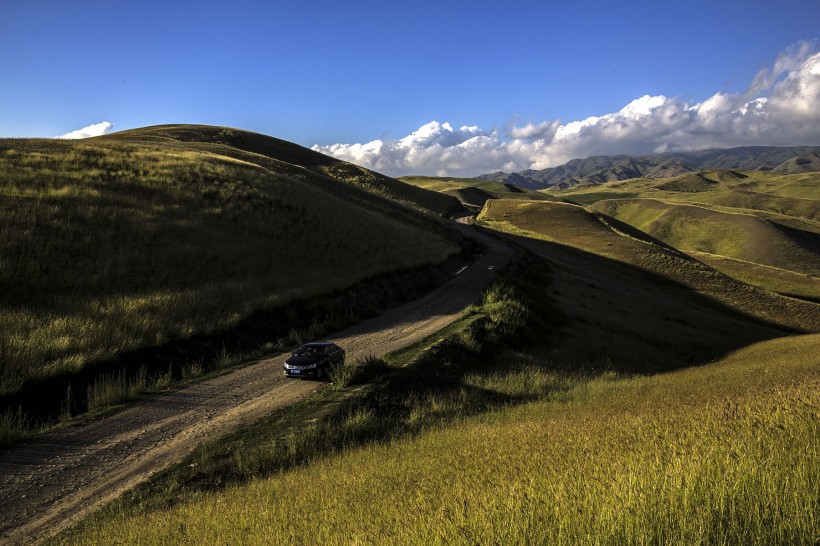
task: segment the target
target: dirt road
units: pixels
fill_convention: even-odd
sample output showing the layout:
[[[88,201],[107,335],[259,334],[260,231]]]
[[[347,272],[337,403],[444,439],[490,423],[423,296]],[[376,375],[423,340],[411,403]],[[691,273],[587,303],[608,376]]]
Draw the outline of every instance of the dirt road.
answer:
[[[0,454],[0,543],[28,544],[47,537],[88,515],[92,511],[163,469],[180,460],[198,445],[301,399],[322,386],[319,382],[285,379],[282,373],[283,355],[256,362],[234,372],[178,391],[146,396],[120,413],[40,437]],[[512,252],[508,246],[475,232],[475,236],[489,247],[488,252],[441,287],[424,297],[396,308],[329,337],[347,349],[349,359],[369,354],[380,355],[412,343],[442,328],[457,318],[461,310],[477,300],[481,291],[508,262]]]

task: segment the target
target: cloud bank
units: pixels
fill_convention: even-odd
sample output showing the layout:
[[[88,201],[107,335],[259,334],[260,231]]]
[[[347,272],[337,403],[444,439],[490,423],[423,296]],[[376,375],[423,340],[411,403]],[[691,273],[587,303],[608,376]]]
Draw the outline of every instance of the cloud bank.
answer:
[[[507,172],[552,167],[573,159],[595,155],[629,154],[634,155],[664,152],[753,145],[785,146],[820,143],[820,55],[814,42],[803,42],[781,54],[771,68],[761,69],[744,93],[717,93],[699,103],[690,103],[674,97],[645,95],[632,101],[617,112],[566,123],[555,120],[487,131],[475,126],[452,127],[449,123],[432,121],[400,140],[375,140],[367,143],[314,145],[314,150],[390,175],[421,174],[448,176],[470,176],[500,170]]]
[[[103,135],[110,131],[114,124],[108,121],[104,121],[99,123],[90,125],[86,127],[64,134],[54,138],[63,139],[80,139]]]

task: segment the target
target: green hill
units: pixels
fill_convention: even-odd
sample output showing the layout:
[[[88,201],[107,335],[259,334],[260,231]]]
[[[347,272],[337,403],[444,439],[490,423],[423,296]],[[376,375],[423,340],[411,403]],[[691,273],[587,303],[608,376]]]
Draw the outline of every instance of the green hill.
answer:
[[[785,174],[776,172],[717,170],[691,173],[664,179],[636,179],[550,192],[554,196],[614,215],[692,254],[725,273],[762,288],[812,300],[820,299],[820,281],[817,277],[820,241],[820,173]]]
[[[462,391],[470,387],[528,402],[506,405],[493,412],[434,427],[402,439],[352,445],[331,456],[311,458],[302,465],[216,491],[202,490],[180,494],[175,503],[154,505],[141,499],[110,508],[54,541],[59,544],[224,542],[337,544],[348,543],[415,544],[419,543],[578,544],[595,537],[599,544],[717,544],[766,543],[811,544],[816,537],[817,458],[816,411],[820,386],[816,364],[820,335],[763,341],[706,366],[650,377],[619,377],[607,374],[585,378],[569,378],[543,355],[518,357],[520,369],[505,373],[468,376]],[[378,417],[371,408],[358,408],[337,425],[353,435],[375,426]],[[433,416],[453,403],[439,395],[425,409]],[[268,452],[276,451],[278,439],[269,439]],[[185,465],[202,465],[204,454]],[[245,459],[234,455],[237,466]]]
[[[442,215],[458,214],[463,211],[457,200],[401,182],[380,174],[283,140],[255,133],[230,128],[195,125],[164,125],[114,133],[97,139],[104,140],[155,143],[160,143],[166,146],[210,152],[246,161],[321,187],[327,191],[334,191],[333,181],[342,182],[365,190],[370,193]],[[355,197],[345,192],[345,198]]]
[[[775,224],[751,215],[718,211],[690,205],[682,205],[647,199],[633,200],[613,200],[596,202],[591,208],[627,223],[684,251],[694,251],[720,255],[806,274],[820,273],[820,236],[815,237],[810,234],[797,238]]]
[[[677,544],[813,543],[816,536],[817,459],[816,412],[820,387],[815,355],[820,347],[820,306],[756,289],[716,271],[658,239],[612,217],[573,204],[499,199],[487,201],[477,223],[523,248],[482,299],[450,328],[377,364],[380,373],[365,385],[340,386],[201,448],[170,471],[56,538],[59,544],[236,542],[357,543],[413,544],[422,543],[576,544],[594,539],[603,544],[646,543]]]
[[[794,300],[756,288],[725,275],[676,250],[666,243],[613,218],[570,204],[498,200],[489,202],[477,219],[482,225],[510,234],[520,244],[554,262],[554,298],[565,315],[574,318],[564,343],[593,355],[605,355],[614,362],[644,363],[650,367],[679,365],[721,347],[736,348],[746,343],[778,335],[756,320],[761,320],[780,327],[809,331],[820,331],[820,308],[816,304]],[[714,308],[714,302],[721,302],[724,308]]]
[[[12,393],[25,382],[77,372],[112,360],[122,353],[231,329],[258,311],[281,308],[291,302],[341,290],[378,275],[440,263],[458,250],[460,236],[445,223],[417,208],[440,212],[458,205],[456,199],[410,186],[277,139],[231,129],[196,126],[162,126],[80,141],[0,139],[0,290],[4,295],[0,308],[1,393]]]

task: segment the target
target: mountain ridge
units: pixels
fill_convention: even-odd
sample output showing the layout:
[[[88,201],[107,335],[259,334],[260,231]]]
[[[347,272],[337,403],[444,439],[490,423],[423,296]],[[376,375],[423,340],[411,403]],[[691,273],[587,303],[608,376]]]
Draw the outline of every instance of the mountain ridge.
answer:
[[[820,171],[820,146],[775,147],[771,146],[747,146],[731,148],[716,148],[687,152],[671,152],[638,156],[620,155],[605,156],[600,155],[574,159],[560,166],[537,170],[529,169],[514,173],[499,171],[478,176],[477,179],[511,183],[527,189],[563,189],[586,184],[597,184],[633,178],[664,178],[696,171],[718,169],[736,169],[787,172],[809,172]]]

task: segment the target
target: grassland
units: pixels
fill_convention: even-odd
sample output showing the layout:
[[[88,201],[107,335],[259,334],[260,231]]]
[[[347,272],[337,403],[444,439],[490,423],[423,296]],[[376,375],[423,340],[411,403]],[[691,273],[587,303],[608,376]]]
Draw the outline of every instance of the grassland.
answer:
[[[576,353],[552,350],[542,333],[569,320],[550,304],[553,281],[563,274],[533,258],[519,259],[511,272],[440,341],[396,355],[382,378],[365,389],[356,386],[328,416],[300,421],[316,410],[276,416],[218,444],[207,447],[149,487],[108,508],[78,528],[54,539],[54,544],[207,542],[348,544],[481,543],[493,544],[752,543],[812,544],[819,524],[814,502],[820,489],[817,466],[818,335],[769,340],[731,353],[705,366],[666,374],[642,377],[592,368],[599,362],[579,361]],[[517,339],[523,348],[513,352],[502,348]]]
[[[667,203],[652,199],[598,201],[592,208],[629,224],[683,251],[703,252],[774,267],[808,275],[820,273],[820,236],[815,243],[808,234],[802,241],[774,225],[753,215],[716,211],[697,206]]]
[[[73,141],[1,139],[0,143],[0,291],[4,294],[0,310],[0,393],[14,393],[21,385],[57,375],[71,374],[143,347],[155,347],[201,334],[228,331],[257,311],[281,308],[292,302],[343,289],[376,275],[439,263],[458,250],[459,238],[442,222],[407,205],[413,196],[433,207],[452,201],[413,187],[401,195],[402,184],[393,180],[381,193],[289,162],[321,155],[264,136],[213,128],[171,127],[129,132],[99,139]],[[270,144],[275,158],[214,141],[228,134],[250,147]],[[345,174],[347,168],[334,161],[323,166]]]
[[[550,192],[554,196],[612,215],[682,250],[701,257],[711,266],[744,282],[769,290],[814,301],[820,289],[820,216],[820,176],[816,173],[787,174],[771,172],[719,170],[688,174],[666,179],[636,179]]]
[[[553,295],[568,315],[578,318],[575,328],[586,332],[573,343],[605,352],[610,358],[637,361],[654,359],[661,355],[670,362],[677,362],[696,353],[735,343],[734,348],[776,335],[769,327],[811,332],[820,330],[820,313],[816,304],[798,301],[753,287],[723,274],[629,225],[595,213],[577,205],[554,203],[527,203],[509,200],[496,200],[488,203],[478,220],[482,224],[507,233],[522,245],[552,261],[567,273],[556,278]],[[730,309],[735,311],[734,320],[726,320]]]
[[[523,249],[480,303],[447,330],[382,361],[372,358],[334,374],[334,384],[307,400],[197,450],[189,458],[50,542],[58,544],[113,543],[251,543],[342,544],[358,543],[605,544],[815,544],[820,536],[818,441],[820,306],[757,288],[726,275],[631,224],[576,204],[497,198],[485,202],[479,226]],[[338,196],[353,187],[352,203],[393,195],[374,178],[338,175],[308,154],[280,168],[300,184]],[[722,172],[664,182],[666,189],[645,189],[667,205],[666,195],[703,195],[724,184],[749,184],[743,173]],[[813,190],[804,179],[764,180],[774,197],[794,199]],[[275,161],[247,142],[230,148],[228,157],[270,170]],[[787,218],[790,240],[805,243],[813,238],[789,230],[815,220],[762,209],[754,220],[770,215]],[[672,204],[725,214],[731,205],[680,201]],[[173,146],[200,153],[204,144],[176,140]],[[416,230],[427,220],[411,215],[403,226]],[[598,189],[610,198],[623,188]],[[445,233],[439,225],[427,233]]]

